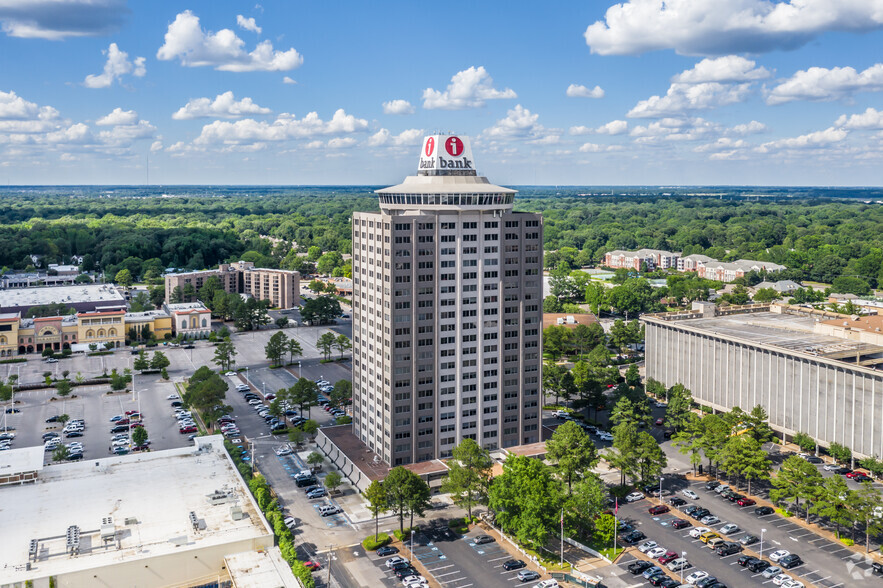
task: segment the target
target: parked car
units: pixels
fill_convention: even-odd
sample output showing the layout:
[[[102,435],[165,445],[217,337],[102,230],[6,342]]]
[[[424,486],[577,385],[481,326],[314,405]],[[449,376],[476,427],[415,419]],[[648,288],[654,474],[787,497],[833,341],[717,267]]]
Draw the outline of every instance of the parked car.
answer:
[[[669,512],[670,508],[665,505],[658,505],[652,507],[648,509],[649,514],[653,515],[657,515]]]
[[[681,529],[686,528],[691,526],[691,523],[683,519],[677,518],[671,520],[670,525],[675,529]]]
[[[754,558],[753,561],[749,562],[746,567],[753,573],[760,573],[772,565],[765,560],[761,560]]]
[[[759,539],[756,535],[748,534],[739,539],[739,541],[742,545],[750,545],[755,543],[759,541]]]
[[[682,491],[682,494],[686,497],[692,500],[699,500],[699,496],[693,491],[688,489]]]
[[[523,570],[518,573],[517,577],[519,581],[524,582],[530,581],[537,580],[541,577],[539,573],[535,571],[531,570]]]
[[[682,557],[676,559],[672,561],[667,564],[667,568],[671,571],[675,572],[679,572],[683,570],[688,569],[692,566],[687,559]]]
[[[742,551],[742,546],[737,543],[733,542],[729,542],[718,546],[716,549],[717,554],[722,557],[734,554]]]
[[[722,526],[719,531],[725,535],[734,534],[742,531],[737,525],[732,523],[729,523]]]
[[[699,538],[701,535],[710,531],[709,527],[698,527],[691,529],[688,533],[690,537],[695,538]]]
[[[646,538],[643,532],[636,530],[628,533],[621,538],[623,543],[631,545]]]
[[[399,552],[398,548],[390,546],[384,546],[377,549],[376,554],[379,556],[384,557],[395,554]]]
[[[640,492],[632,492],[625,497],[626,502],[629,503],[635,502],[643,499],[646,497]]]
[[[658,561],[663,564],[666,564],[673,561],[679,557],[678,552],[670,550],[668,550],[661,555],[657,557]]]
[[[750,498],[744,497],[742,497],[736,501],[736,504],[741,507],[756,505],[756,501]]]
[[[654,548],[658,546],[657,542],[652,540],[648,540],[641,544],[638,548],[639,552],[645,553]]]
[[[769,506],[763,506],[755,508],[755,515],[760,516],[764,516],[769,515],[774,513],[774,509]]]
[[[715,480],[711,480],[711,481],[706,482],[705,487],[706,490],[713,490],[721,484],[719,481]]]
[[[685,579],[686,583],[691,585],[695,585],[698,581],[710,575],[706,572],[701,570],[697,570],[689,575]]]
[[[682,498],[678,497],[673,497],[668,500],[669,504],[676,507],[686,505],[687,501]]]
[[[510,559],[512,560],[508,560],[502,564],[503,569],[507,571],[511,571],[519,569],[526,567],[526,563],[521,560]]]
[[[773,562],[779,562],[783,558],[791,554],[788,550],[781,549],[772,552],[768,555],[769,559]]]
[[[782,573],[782,568],[775,566],[770,566],[760,574],[764,577],[768,579],[773,577]]]
[[[495,542],[496,540],[492,537],[488,535],[480,535],[475,537],[473,541],[477,545],[481,545]]]
[[[650,562],[645,560],[636,560],[627,566],[627,571],[634,575],[640,574],[654,565]]]
[[[794,554],[790,554],[783,557],[779,560],[779,564],[782,568],[787,569],[791,569],[798,566],[802,565],[804,562],[798,555]]]

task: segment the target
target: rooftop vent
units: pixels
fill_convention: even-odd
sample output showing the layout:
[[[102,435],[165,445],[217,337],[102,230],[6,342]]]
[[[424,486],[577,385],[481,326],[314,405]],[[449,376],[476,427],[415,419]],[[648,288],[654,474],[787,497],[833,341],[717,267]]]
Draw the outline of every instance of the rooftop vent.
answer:
[[[199,529],[199,522],[195,514],[195,512],[191,511],[190,511],[189,515],[189,519],[194,531],[198,531]]]
[[[29,555],[29,559],[33,558],[36,562],[38,552],[38,548],[39,544],[37,539],[31,539],[29,542],[29,549],[28,551]]]
[[[75,555],[79,552],[80,538],[80,531],[79,526],[73,525],[68,527],[66,534],[66,546],[70,555]]]

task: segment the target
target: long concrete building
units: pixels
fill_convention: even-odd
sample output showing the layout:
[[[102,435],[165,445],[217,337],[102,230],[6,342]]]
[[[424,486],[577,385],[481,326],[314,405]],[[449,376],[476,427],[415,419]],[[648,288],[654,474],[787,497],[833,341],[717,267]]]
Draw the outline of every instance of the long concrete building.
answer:
[[[353,214],[353,433],[388,465],[401,465],[449,457],[454,446],[467,436],[489,450],[540,441],[541,333],[542,311],[542,218],[540,214],[513,212],[514,190],[490,184],[486,178],[476,174],[468,139],[450,135],[435,135],[424,138],[417,175],[407,177],[402,184],[378,190],[381,212]]]
[[[300,274],[296,271],[267,268],[256,268],[252,262],[241,261],[230,264],[220,264],[217,269],[165,274],[165,301],[171,303],[176,286],[183,290],[186,285],[192,286],[197,294],[209,277],[217,277],[226,292],[248,294],[259,300],[269,300],[273,307],[285,309],[292,308],[299,305],[300,297]],[[193,302],[197,297],[192,297],[178,302]],[[201,301],[207,304],[211,301]]]
[[[883,359],[883,340],[878,319],[859,321],[834,313],[784,305],[717,308],[711,303],[694,303],[693,311],[642,316],[646,330],[646,376],[669,386],[680,383],[689,389],[698,403],[724,412],[736,406],[748,411],[758,403],[768,411],[771,428],[790,437],[798,432],[806,433],[824,447],[835,441],[850,448],[856,457],[883,456]]]

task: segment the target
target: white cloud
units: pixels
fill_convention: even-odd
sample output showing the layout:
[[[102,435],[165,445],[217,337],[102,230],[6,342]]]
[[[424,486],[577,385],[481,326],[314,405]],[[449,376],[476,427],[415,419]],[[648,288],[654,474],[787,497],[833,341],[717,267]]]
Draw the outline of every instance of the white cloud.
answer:
[[[595,129],[595,132],[599,134],[618,135],[627,132],[628,128],[628,123],[623,120],[613,120]]]
[[[274,122],[257,121],[249,118],[231,122],[217,120],[204,126],[200,135],[193,142],[197,145],[219,145],[248,144],[267,141],[272,142],[303,138],[313,138],[319,135],[339,135],[365,131],[368,127],[368,121],[346,114],[343,109],[338,109],[330,120],[326,122],[321,120],[316,112],[311,112],[299,120],[293,115],[286,113],[280,114]]]
[[[507,116],[497,121],[495,125],[483,131],[481,136],[492,139],[512,139],[525,140],[536,143],[545,144],[551,144],[557,142],[560,137],[560,131],[553,129],[547,129],[537,122],[540,115],[531,113],[528,109],[524,108],[520,104],[507,111]]]
[[[764,124],[754,120],[753,120],[748,123],[736,125],[729,131],[734,134],[743,135],[758,133],[765,131],[768,128]]]
[[[138,114],[135,110],[124,111],[118,107],[105,116],[97,120],[95,124],[99,126],[129,125],[134,124],[138,121]]]
[[[715,108],[745,100],[750,93],[750,84],[723,84],[715,82],[693,84],[672,83],[665,96],[654,95],[645,100],[639,101],[637,105],[628,112],[627,116],[634,118],[652,118],[684,114],[691,111]]]
[[[394,100],[383,103],[383,113],[388,114],[403,115],[414,114],[415,110],[414,106],[410,104],[407,100],[399,99]]]
[[[136,140],[153,138],[156,128],[147,121],[141,120],[135,124],[121,125],[115,126],[111,129],[99,132],[98,139],[106,145],[121,146],[126,146],[130,145]]]
[[[164,43],[157,52],[157,58],[161,60],[179,60],[181,65],[191,67],[209,66],[222,71],[240,72],[259,71],[285,71],[295,69],[303,63],[303,58],[294,48],[284,51],[274,50],[270,41],[264,41],[258,44],[254,50],[248,53],[243,49],[244,43],[231,29],[223,29],[215,33],[203,31],[200,26],[199,18],[188,10],[178,14],[174,22],[170,24],[164,38]]]
[[[717,58],[707,58],[697,63],[694,67],[675,76],[672,81],[681,83],[696,84],[709,82],[732,83],[737,83],[760,80],[770,77],[770,72],[763,67],[755,67],[755,62],[736,55],[730,55]]]
[[[163,145],[162,141],[158,140],[157,140],[152,143],[150,147],[150,151],[153,153],[158,152],[163,150]]]
[[[857,92],[864,91],[883,91],[883,63],[878,63],[860,72],[851,67],[837,67],[829,69],[820,67],[814,67],[796,72],[792,77],[786,80],[771,90],[766,100],[768,104],[775,105],[797,100],[829,101],[848,97]]]
[[[644,126],[640,125],[636,126],[630,131],[630,135],[636,138],[637,143],[655,143],[661,140],[672,141],[686,141],[706,139],[713,135],[719,135],[723,129],[717,124],[698,117],[694,118],[680,118],[666,117]]]
[[[568,131],[570,135],[575,135],[575,136],[591,134],[595,132],[593,128],[582,125],[574,126],[570,127],[569,131]]]
[[[618,145],[604,145],[592,143],[586,143],[579,147],[579,152],[584,153],[592,153],[611,152],[618,151],[622,150],[622,147]]]
[[[748,146],[748,143],[741,139],[734,140],[727,137],[722,137],[713,142],[697,146],[694,151],[698,153],[709,152],[732,151],[738,149],[743,149]]]
[[[493,80],[482,65],[477,68],[473,66],[454,75],[444,92],[430,88],[426,88],[423,93],[423,108],[432,109],[457,110],[484,106],[486,100],[517,98],[516,93],[510,89],[498,90],[493,87]]]
[[[756,149],[759,153],[770,153],[768,152],[789,149],[809,149],[825,147],[835,143],[838,143],[846,138],[848,134],[847,130],[830,127],[827,129],[810,133],[796,137],[782,139],[765,143]]]
[[[43,111],[36,103],[30,102],[19,96],[13,90],[7,93],[0,91],[0,120],[7,119],[23,120],[36,117],[43,113],[50,114],[50,111]],[[57,115],[57,111],[48,107],[42,107],[51,109],[52,115]]]
[[[109,87],[115,80],[119,79],[124,75],[132,73],[139,77],[143,77],[146,73],[145,58],[141,57],[137,57],[134,63],[128,59],[128,53],[120,50],[116,43],[111,43],[106,51],[101,52],[107,55],[107,59],[102,73],[95,75],[87,75],[83,83],[86,87],[95,89]]]
[[[14,37],[56,40],[72,37],[107,35],[121,26],[129,12],[125,0],[0,0],[0,27],[5,34]]]
[[[356,144],[356,140],[351,137],[338,137],[329,140],[327,144],[328,148],[337,149],[348,148],[353,146]]]
[[[176,120],[189,120],[199,118],[237,118],[247,115],[272,113],[269,108],[262,107],[254,103],[251,98],[245,97],[237,102],[232,91],[217,95],[214,100],[207,97],[192,99],[171,116]]]
[[[284,76],[283,79],[283,83],[286,84],[293,85],[297,84],[297,81],[292,78],[288,76]]]
[[[256,24],[254,17],[246,18],[242,15],[237,15],[237,25],[241,28],[245,30],[253,32],[259,35],[262,31],[262,28]]]
[[[599,99],[605,97],[605,91],[600,86],[596,85],[594,88],[590,89],[586,86],[574,84],[570,84],[565,92],[568,97],[575,97],[594,98]]]
[[[842,114],[835,123],[836,127],[855,130],[872,130],[883,129],[883,110],[879,111],[870,107],[860,114],[854,114],[848,117]]]
[[[422,138],[423,134],[423,129],[410,129],[403,131],[397,135],[392,135],[386,128],[381,128],[366,141],[369,146],[377,146],[390,145],[394,146],[413,145],[419,144]]]
[[[718,55],[732,53],[757,53],[780,49],[794,49],[826,31],[863,32],[883,27],[883,10],[878,0],[628,0],[614,5],[606,10],[605,18],[590,25],[585,32],[585,39],[592,52],[603,55],[633,55],[655,50],[670,49],[684,55]]]

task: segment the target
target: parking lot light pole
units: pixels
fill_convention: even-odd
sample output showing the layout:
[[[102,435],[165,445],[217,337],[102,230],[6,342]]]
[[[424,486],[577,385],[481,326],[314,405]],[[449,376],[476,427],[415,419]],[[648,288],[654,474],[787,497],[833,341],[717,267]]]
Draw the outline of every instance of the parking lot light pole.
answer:
[[[683,565],[680,570],[680,580],[683,585]],[[682,551],[681,554],[682,558],[685,558],[687,553],[686,551]]]
[[[761,530],[760,549],[759,554],[762,558],[763,548],[763,540],[764,534],[766,530],[767,529],[763,528]]]
[[[664,477],[660,476],[659,483],[659,499],[661,504],[662,502],[662,497],[663,499],[662,490],[663,478]]]

